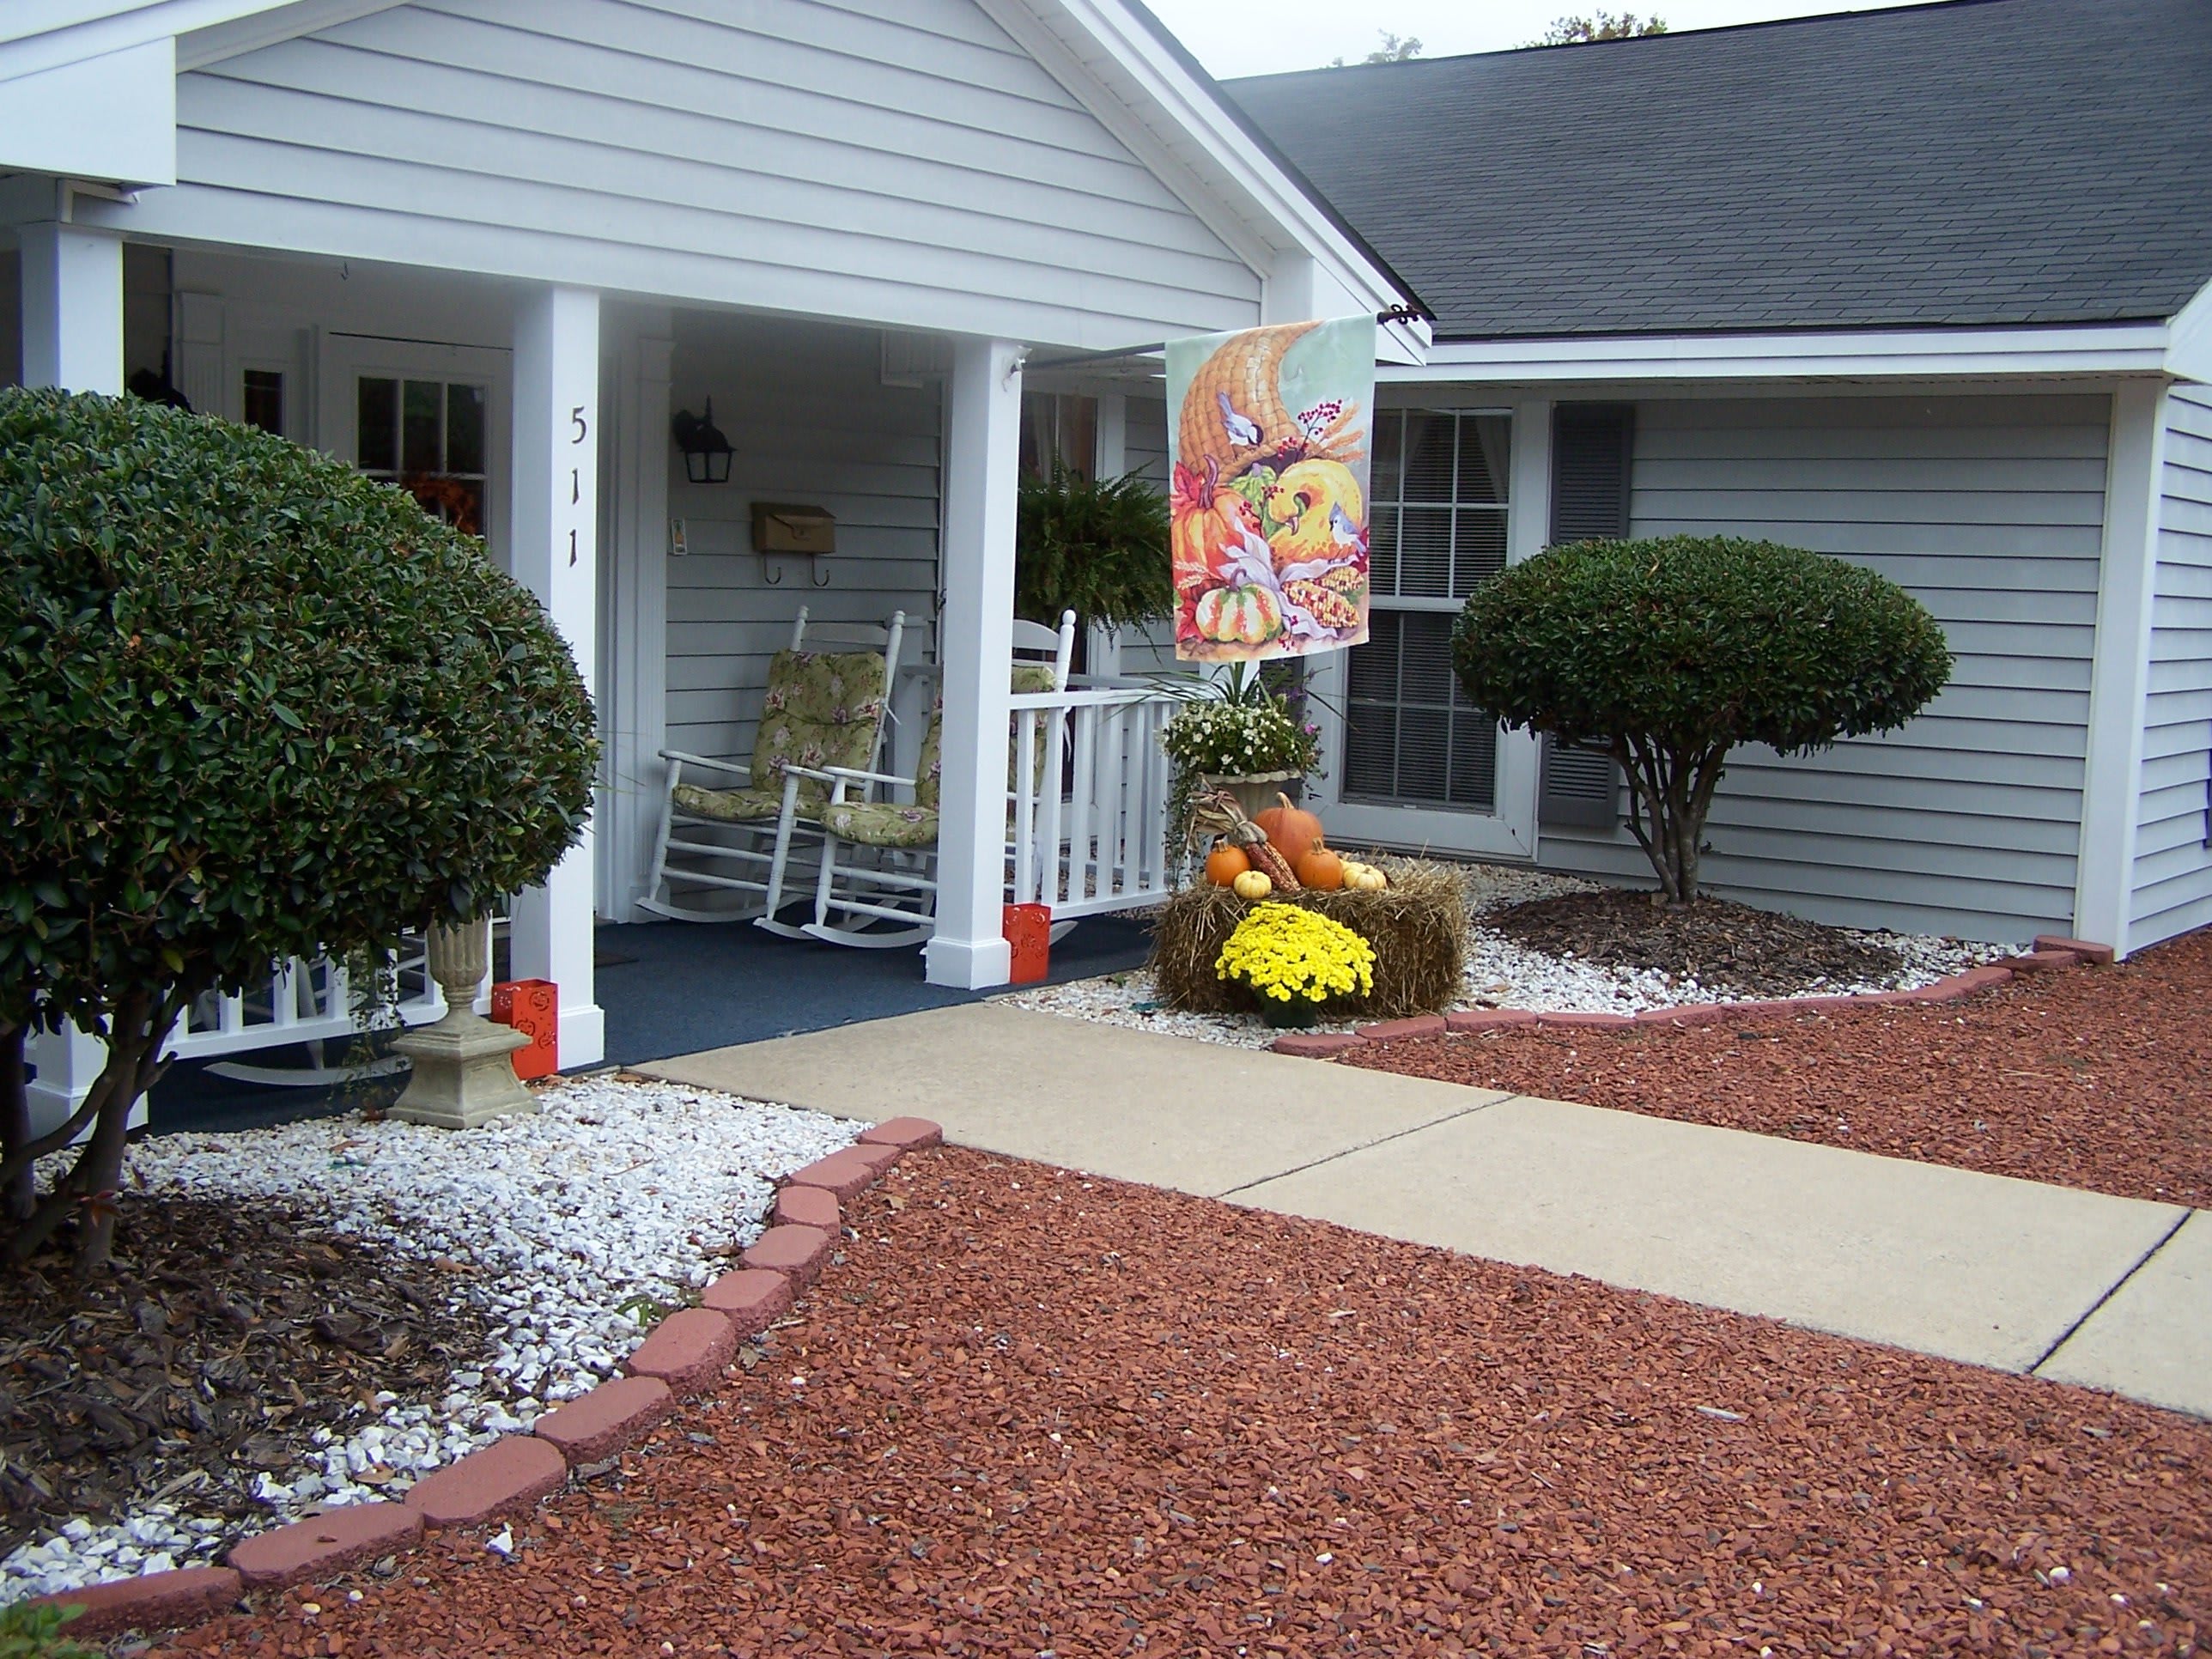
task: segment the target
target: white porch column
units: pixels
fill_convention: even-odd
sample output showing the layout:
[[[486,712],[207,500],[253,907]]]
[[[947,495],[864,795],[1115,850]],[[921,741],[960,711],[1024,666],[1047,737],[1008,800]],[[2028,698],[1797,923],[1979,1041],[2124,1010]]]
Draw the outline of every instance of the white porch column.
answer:
[[[50,222],[20,227],[23,384],[28,387],[52,386],[120,396],[125,387],[123,253],[121,240],[112,234]]]
[[[22,383],[28,387],[54,386],[119,396],[125,388],[122,241],[111,234],[52,222],[38,222],[20,227]],[[57,1034],[33,1037],[27,1057],[38,1073],[27,1090],[33,1133],[44,1133],[67,1120],[84,1098],[106,1061],[106,1043],[97,1037],[71,1028]]]
[[[1006,341],[965,338],[957,341],[950,382],[941,561],[945,598],[939,639],[944,708],[937,921],[925,955],[929,982],[972,988],[1006,983],[1011,957],[1003,930],[1016,503],[1018,468],[1022,348]]]
[[[515,319],[513,377],[512,540],[514,573],[542,601],[589,684],[595,676],[596,645],[599,343],[599,296],[593,291],[561,287],[537,290],[522,301]],[[548,978],[560,988],[559,1062],[564,1070],[598,1063],[605,1054],[604,1013],[595,1002],[593,970],[594,859],[590,828],[541,887],[517,896],[512,924],[512,972],[516,978]]]
[[[2158,382],[2123,384],[2114,395],[2087,746],[2074,933],[2076,938],[2112,945],[2124,957],[2129,949],[2153,614],[2161,513],[2166,410],[2166,385]]]
[[[602,642],[607,683],[601,687],[600,735],[607,745],[608,794],[600,832],[608,842],[600,884],[609,916],[625,922],[653,920],[641,908],[669,771],[659,753],[668,732],[668,369],[676,343],[661,331],[628,340],[617,357],[612,481],[614,546],[607,550],[610,605],[604,620],[612,637]]]

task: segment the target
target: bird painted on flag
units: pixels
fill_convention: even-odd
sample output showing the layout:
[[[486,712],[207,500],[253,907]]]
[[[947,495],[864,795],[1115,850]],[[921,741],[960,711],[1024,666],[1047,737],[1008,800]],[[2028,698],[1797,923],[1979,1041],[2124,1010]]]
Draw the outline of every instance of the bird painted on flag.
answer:
[[[1232,444],[1242,447],[1253,447],[1259,443],[1262,433],[1257,423],[1235,409],[1227,392],[1215,394],[1221,410],[1224,433]]]

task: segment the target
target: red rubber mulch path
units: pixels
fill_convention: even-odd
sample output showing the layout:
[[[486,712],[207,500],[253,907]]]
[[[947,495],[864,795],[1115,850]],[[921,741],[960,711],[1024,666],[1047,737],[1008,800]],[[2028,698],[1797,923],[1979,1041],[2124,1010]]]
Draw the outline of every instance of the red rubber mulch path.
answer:
[[[1352,1050],[1346,1063],[2157,1200],[2212,1207],[2212,931],[2187,936],[2112,966],[2047,972],[1955,1004],[1893,1006],[1688,1028],[1509,1028],[1478,1034],[1393,1041]]]
[[[194,1633],[179,1649],[240,1655],[1049,1655],[1813,1654],[2188,1654],[2212,1631],[2212,1426],[2095,1395],[1205,1200],[953,1151],[914,1157],[854,1208],[859,1236],[763,1361],[674,1420],[623,1477],[566,1495],[516,1533],[517,1558],[503,1564],[472,1540],[434,1543],[390,1580],[304,1593]]]

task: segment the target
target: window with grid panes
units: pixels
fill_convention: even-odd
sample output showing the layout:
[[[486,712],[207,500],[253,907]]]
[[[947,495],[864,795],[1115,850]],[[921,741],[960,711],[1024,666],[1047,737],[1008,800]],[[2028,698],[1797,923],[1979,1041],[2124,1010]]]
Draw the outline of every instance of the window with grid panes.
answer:
[[[1382,410],[1376,417],[1371,477],[1370,640],[1350,652],[1346,672],[1341,793],[1346,799],[1439,805],[1485,812],[1495,810],[1497,723],[1468,704],[1451,670],[1452,625],[1464,601],[1480,584],[1503,571],[1506,557],[1510,421],[1504,414]]]
[[[486,462],[487,387],[465,382],[362,375],[356,391],[356,464],[362,471],[399,484],[416,495],[428,511],[468,533],[483,535]]]

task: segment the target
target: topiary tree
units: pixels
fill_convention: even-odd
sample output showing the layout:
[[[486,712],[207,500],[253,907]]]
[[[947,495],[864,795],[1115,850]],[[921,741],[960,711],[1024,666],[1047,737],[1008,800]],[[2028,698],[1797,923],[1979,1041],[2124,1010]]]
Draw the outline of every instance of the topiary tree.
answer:
[[[1507,570],[1469,599],[1454,629],[1454,665],[1469,699],[1509,725],[1608,745],[1630,781],[1630,829],[1650,860],[1669,903],[1696,899],[1705,823],[1729,750],[1742,743],[1764,743],[1785,754],[1816,752],[1840,737],[1894,730],[1915,716],[1948,680],[1952,660],[1940,624],[1903,589],[1867,568],[1798,549],[1730,538],[1678,537],[1654,540],[1589,542],[1554,548]]]
[[[242,990],[285,957],[388,949],[404,928],[481,918],[501,896],[540,880],[580,834],[597,762],[592,708],[568,651],[532,595],[488,564],[480,542],[432,519],[405,493],[270,434],[131,398],[0,390],[0,547],[9,576],[0,595],[0,1023],[18,1060],[23,1032],[72,1020],[106,1038],[109,1060],[76,1116],[50,1135],[27,1139],[18,1066],[0,1128],[10,1130],[0,1183],[20,1195],[32,1161],[91,1130],[72,1168],[15,1227],[9,1249],[19,1261],[73,1217],[80,1271],[106,1260],[125,1127],[181,1012],[202,992]]]

